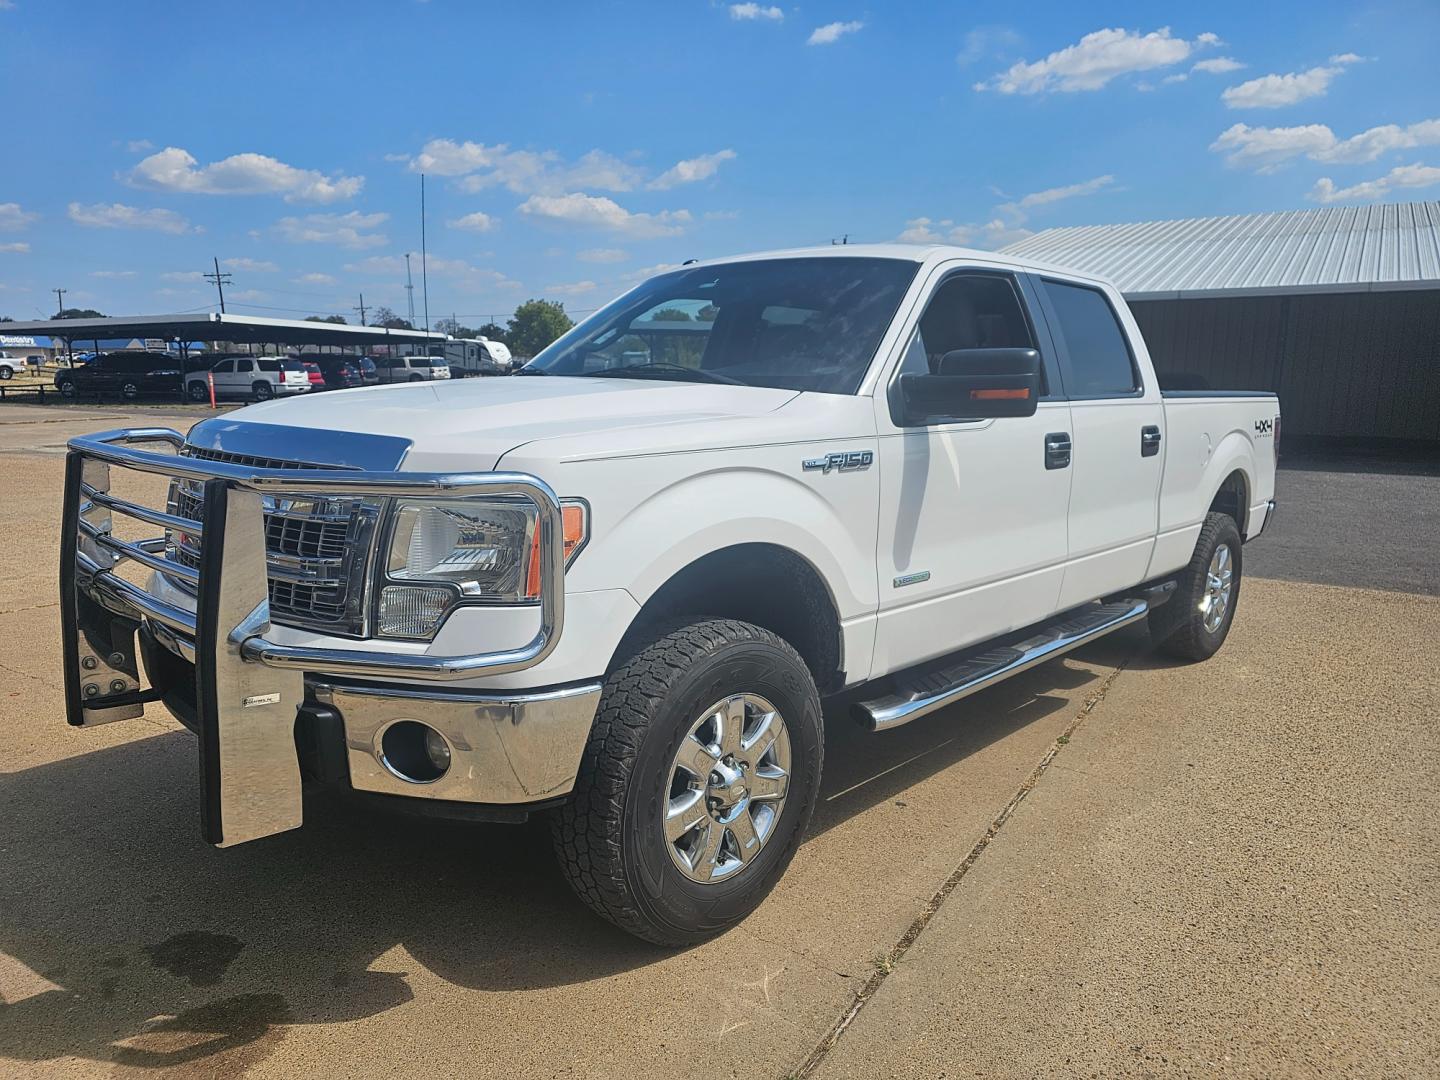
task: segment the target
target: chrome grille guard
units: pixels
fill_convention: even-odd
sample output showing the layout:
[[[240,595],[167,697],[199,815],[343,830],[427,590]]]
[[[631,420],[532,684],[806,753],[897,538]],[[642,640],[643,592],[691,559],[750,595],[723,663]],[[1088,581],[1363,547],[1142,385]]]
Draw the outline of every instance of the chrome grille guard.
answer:
[[[210,843],[225,847],[301,825],[300,779],[293,734],[296,710],[304,698],[304,672],[443,682],[516,671],[539,664],[555,648],[564,624],[564,563],[560,502],[551,488],[537,477],[516,473],[411,473],[259,468],[177,455],[185,438],[168,428],[118,429],[70,440],[66,468],[60,575],[67,722],[78,727],[138,717],[161,692],[140,687],[135,636],[146,619],[167,637],[193,647],[202,784],[202,832]],[[444,656],[288,645],[267,640],[270,624],[262,496],[313,494],[391,497],[440,496],[454,498],[503,495],[528,499],[539,508],[540,625],[532,640],[518,648],[481,654]],[[111,493],[111,467],[203,483],[203,523],[119,498]],[[114,513],[200,538],[199,568],[167,559],[165,536],[126,542],[112,533]],[[165,601],[113,572],[126,560],[194,585],[195,613]],[[164,454],[140,447],[166,445]]]

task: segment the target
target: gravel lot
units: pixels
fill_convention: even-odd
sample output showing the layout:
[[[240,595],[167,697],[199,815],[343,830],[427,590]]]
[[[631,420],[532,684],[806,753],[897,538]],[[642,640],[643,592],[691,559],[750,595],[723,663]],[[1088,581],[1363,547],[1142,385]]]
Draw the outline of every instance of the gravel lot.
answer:
[[[790,873],[762,909],[738,930],[698,949],[669,954],[621,936],[573,900],[552,866],[542,825],[475,828],[376,814],[334,796],[309,800],[304,829],[222,853],[198,839],[194,741],[164,715],[77,732],[61,716],[55,583],[62,442],[71,432],[158,421],[154,412],[0,406],[0,524],[8,568],[0,588],[0,1066],[3,1076],[463,1075],[468,1077],[1277,1076],[1423,1076],[1440,1060],[1440,756],[1432,730],[1440,705],[1434,474],[1286,468],[1276,528],[1246,550],[1249,576],[1229,644],[1208,664],[1176,668],[1154,657],[1143,629],[1128,631],[881,738],[833,716],[822,805]]]

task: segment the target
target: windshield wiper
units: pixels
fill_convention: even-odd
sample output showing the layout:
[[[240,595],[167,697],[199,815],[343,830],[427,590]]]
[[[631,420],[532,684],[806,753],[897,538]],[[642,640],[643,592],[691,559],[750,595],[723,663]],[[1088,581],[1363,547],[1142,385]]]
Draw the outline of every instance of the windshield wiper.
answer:
[[[685,380],[734,385],[747,385],[743,381],[711,371],[687,367],[679,364],[659,363],[646,363],[598,370],[584,373],[585,377],[646,377],[651,373],[658,373],[660,378],[673,378],[678,377]]]

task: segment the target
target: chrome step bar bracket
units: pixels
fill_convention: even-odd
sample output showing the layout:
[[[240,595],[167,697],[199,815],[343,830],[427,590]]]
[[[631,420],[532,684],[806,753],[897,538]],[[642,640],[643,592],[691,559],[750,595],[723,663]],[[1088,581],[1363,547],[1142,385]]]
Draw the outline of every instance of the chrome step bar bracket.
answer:
[[[1025,640],[1008,647],[993,648],[959,660],[947,668],[912,682],[899,675],[895,692],[853,706],[859,720],[872,731],[889,730],[953,704],[977,692],[1142,619],[1150,610],[1150,602],[1142,598],[1098,605],[1088,610],[1067,613]]]

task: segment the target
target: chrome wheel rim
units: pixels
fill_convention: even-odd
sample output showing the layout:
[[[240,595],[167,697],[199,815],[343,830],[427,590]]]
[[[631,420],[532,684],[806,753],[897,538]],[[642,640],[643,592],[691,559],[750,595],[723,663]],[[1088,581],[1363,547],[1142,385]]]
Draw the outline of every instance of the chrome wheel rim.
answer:
[[[1203,624],[1207,632],[1214,633],[1220,628],[1230,607],[1233,587],[1233,562],[1231,550],[1227,544],[1220,544],[1215,551],[1206,574],[1205,592],[1201,604],[1201,609]]]
[[[703,711],[684,737],[672,763],[667,796],[662,805],[661,826],[672,861],[687,878],[705,884],[731,879],[751,865],[774,833],[786,802],[791,766],[791,745],[783,717],[771,702],[755,694],[742,693],[725,698]]]

